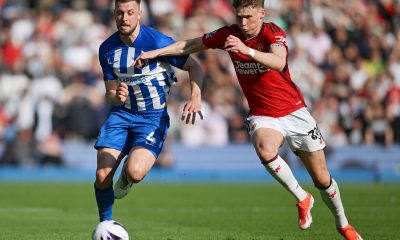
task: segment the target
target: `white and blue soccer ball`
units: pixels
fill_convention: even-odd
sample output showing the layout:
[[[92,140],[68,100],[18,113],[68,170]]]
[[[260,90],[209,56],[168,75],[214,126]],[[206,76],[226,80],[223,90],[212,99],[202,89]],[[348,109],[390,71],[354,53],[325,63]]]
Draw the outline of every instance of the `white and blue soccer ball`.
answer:
[[[93,229],[92,238],[94,240],[129,240],[129,236],[127,231],[125,227],[120,223],[116,221],[112,220],[106,220],[108,221],[103,221],[97,224],[94,230]]]

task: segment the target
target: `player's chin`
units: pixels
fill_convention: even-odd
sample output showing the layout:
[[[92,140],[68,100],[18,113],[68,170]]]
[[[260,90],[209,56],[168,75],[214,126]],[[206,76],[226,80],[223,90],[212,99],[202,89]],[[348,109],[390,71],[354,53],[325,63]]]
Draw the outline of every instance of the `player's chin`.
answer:
[[[119,30],[120,34],[125,35],[129,35],[133,32],[132,29],[131,29],[128,27],[124,26],[120,26],[118,30]]]

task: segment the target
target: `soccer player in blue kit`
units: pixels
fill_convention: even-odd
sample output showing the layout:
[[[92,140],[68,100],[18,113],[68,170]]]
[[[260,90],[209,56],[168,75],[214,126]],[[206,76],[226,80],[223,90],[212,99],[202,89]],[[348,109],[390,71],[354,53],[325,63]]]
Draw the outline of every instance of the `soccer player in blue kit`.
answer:
[[[99,59],[103,72],[105,82],[107,102],[112,105],[110,114],[101,129],[95,145],[97,151],[97,159],[96,180],[94,186],[100,221],[111,220],[114,198],[119,199],[124,197],[129,191],[133,183],[139,183],[151,169],[162,149],[167,133],[169,125],[169,118],[166,103],[170,90],[176,79],[172,66],[189,72],[191,88],[191,96],[183,109],[182,119],[187,123],[195,123],[196,115],[202,119],[201,106],[201,92],[198,84],[203,75],[200,65],[191,56],[173,57],[162,57],[146,61],[139,67],[135,67],[135,61],[142,52],[164,47],[174,42],[171,38],[149,27],[140,24],[140,0],[116,0],[114,14],[116,26],[118,30],[102,43],[99,49]],[[125,159],[120,177],[113,187],[113,176],[122,159]]]

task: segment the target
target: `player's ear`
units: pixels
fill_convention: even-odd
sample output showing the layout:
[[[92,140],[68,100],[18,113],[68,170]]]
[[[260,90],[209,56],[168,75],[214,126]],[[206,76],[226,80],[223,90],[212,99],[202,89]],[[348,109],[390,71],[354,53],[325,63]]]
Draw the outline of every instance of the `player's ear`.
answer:
[[[261,10],[260,8],[259,15],[262,20],[266,15],[266,11],[265,8],[262,8]]]
[[[142,18],[141,17],[142,11],[140,10],[138,14],[138,19]]]

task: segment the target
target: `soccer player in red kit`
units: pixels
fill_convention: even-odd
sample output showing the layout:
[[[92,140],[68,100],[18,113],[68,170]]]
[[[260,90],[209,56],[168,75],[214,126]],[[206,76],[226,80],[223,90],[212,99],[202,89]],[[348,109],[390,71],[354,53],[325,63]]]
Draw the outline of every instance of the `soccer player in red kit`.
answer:
[[[294,152],[299,156],[312,178],[315,185],[319,190],[323,200],[329,208],[334,216],[337,230],[345,239],[358,240],[363,239],[349,223],[345,214],[337,183],[331,176],[327,168],[324,152],[325,144],[315,121],[306,108],[302,94],[291,78],[287,62],[288,54],[288,48],[286,44],[286,36],[283,30],[272,22],[264,23],[265,10],[263,0],[233,0],[233,6],[236,12],[237,24],[224,27],[194,39],[179,41],[167,47],[143,53],[139,58],[138,64],[145,60],[168,55],[186,55],[211,48],[225,49],[230,55],[241,87],[248,101],[250,110],[245,123],[248,128],[254,147],[262,163],[270,174],[296,198],[299,218],[299,225],[302,230],[309,228],[312,222],[311,210],[314,202],[313,196],[301,187],[287,164],[278,154],[278,150],[285,140]]]

